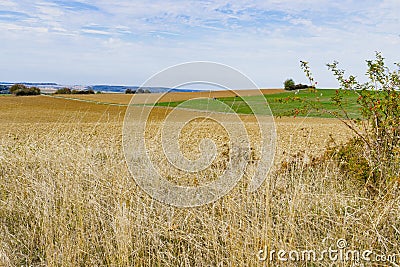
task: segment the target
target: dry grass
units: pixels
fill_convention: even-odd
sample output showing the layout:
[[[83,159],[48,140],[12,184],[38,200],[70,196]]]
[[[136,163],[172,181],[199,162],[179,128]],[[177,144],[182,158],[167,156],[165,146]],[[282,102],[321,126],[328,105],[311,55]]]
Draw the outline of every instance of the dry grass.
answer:
[[[0,266],[262,266],[266,264],[258,261],[256,253],[266,245],[272,249],[298,250],[309,249],[323,250],[335,245],[336,239],[345,238],[351,249],[372,249],[375,253],[388,254],[400,253],[398,245],[400,237],[400,197],[395,188],[382,199],[370,199],[358,184],[342,175],[333,164],[311,165],[301,158],[296,158],[291,167],[271,175],[256,193],[246,191],[247,181],[243,180],[233,191],[215,203],[196,208],[184,209],[169,207],[154,201],[137,186],[128,172],[121,148],[123,108],[42,97],[30,98],[0,97],[0,114],[8,114],[0,119]],[[308,119],[303,122],[289,119],[277,120],[281,158],[302,150],[308,151],[322,148],[332,129],[339,129],[333,120]],[[305,266],[306,262],[288,262],[285,266]],[[324,266],[332,262],[326,260],[313,265]],[[157,109],[162,115],[166,109]],[[349,261],[341,266],[350,266]],[[198,137],[204,137],[199,130]],[[342,141],[347,136],[343,132]]]

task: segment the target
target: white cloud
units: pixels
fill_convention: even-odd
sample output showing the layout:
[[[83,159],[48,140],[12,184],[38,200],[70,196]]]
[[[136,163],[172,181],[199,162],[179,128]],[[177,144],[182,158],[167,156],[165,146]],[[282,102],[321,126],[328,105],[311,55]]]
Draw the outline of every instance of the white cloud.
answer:
[[[66,13],[60,8],[55,5],[53,5],[46,3],[41,3],[43,4],[39,4],[35,7],[37,8],[37,12],[36,14],[40,19],[52,21],[56,21]]]
[[[397,0],[389,1],[366,1],[361,5],[356,1],[321,1],[317,0],[299,1],[282,0],[278,1],[255,0],[233,1],[220,0],[210,1],[157,0],[153,1],[103,0],[52,1],[4,0],[0,2],[0,15],[3,10],[3,20],[0,19],[0,31],[4,39],[0,45],[0,51],[7,51],[7,56],[3,59],[7,68],[1,67],[0,80],[49,80],[58,82],[103,83],[122,83],[139,84],[155,72],[170,65],[193,60],[209,60],[229,64],[243,70],[261,86],[280,86],[285,78],[292,77],[301,82],[307,82],[298,65],[300,59],[309,60],[320,84],[333,87],[336,83],[323,65],[336,59],[342,62],[345,68],[353,69],[360,77],[364,71],[364,59],[373,57],[375,50],[382,51],[389,61],[400,61],[398,57],[400,4]],[[17,15],[11,12],[20,12],[18,19],[12,19]],[[20,61],[25,63],[21,69]]]
[[[101,30],[88,29],[84,29],[82,30],[81,31],[81,32],[91,34],[107,35],[112,35],[112,33],[107,31]]]
[[[14,1],[10,0],[2,0],[0,3],[0,9],[7,8],[13,8],[17,7],[17,5]]]

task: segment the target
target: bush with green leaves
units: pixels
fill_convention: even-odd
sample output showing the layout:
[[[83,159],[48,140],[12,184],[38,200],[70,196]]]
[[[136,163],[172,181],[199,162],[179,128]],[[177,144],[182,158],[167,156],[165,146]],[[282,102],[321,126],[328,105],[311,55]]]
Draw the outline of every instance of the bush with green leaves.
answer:
[[[295,88],[295,83],[293,79],[286,79],[284,82],[284,89],[287,90],[294,90]]]
[[[93,89],[89,89],[87,90],[73,90],[72,89],[71,94],[95,94],[95,91]]]
[[[294,80],[292,79],[286,79],[284,83],[284,89],[287,90],[291,91],[292,90],[298,90],[302,89],[315,88],[315,86],[313,85],[311,86],[303,84],[295,84]]]
[[[125,90],[125,94],[135,94],[136,92],[136,90],[133,90],[129,88]]]
[[[72,92],[70,88],[64,87],[65,88],[61,88],[56,91],[55,94],[71,94],[71,92]]]
[[[10,87],[9,92],[17,96],[27,96],[36,95],[40,95],[41,92],[39,88],[35,87],[28,87],[22,84],[14,84],[14,85]]]
[[[338,111],[329,112],[340,120],[353,132],[355,137],[345,145],[339,146],[331,151],[331,155],[340,162],[342,169],[351,176],[362,179],[367,187],[376,193],[384,192],[386,187],[396,182],[400,182],[399,174],[400,170],[400,76],[400,63],[395,63],[397,69],[391,70],[385,63],[381,53],[377,52],[374,60],[367,60],[367,70],[366,74],[368,81],[364,83],[359,83],[353,74],[345,78],[345,71],[338,68],[338,61],[328,65],[328,69],[332,71],[340,86],[331,100],[334,105],[338,107]],[[361,111],[361,118],[352,119],[344,106],[344,97],[351,90],[358,95],[357,103]],[[313,79],[307,62],[301,60],[301,66],[311,83]],[[313,105],[307,108],[323,110],[320,106]]]

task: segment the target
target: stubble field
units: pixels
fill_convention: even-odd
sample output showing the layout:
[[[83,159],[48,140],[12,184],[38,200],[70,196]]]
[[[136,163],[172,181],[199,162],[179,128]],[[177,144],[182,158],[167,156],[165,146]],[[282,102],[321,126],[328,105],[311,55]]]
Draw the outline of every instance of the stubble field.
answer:
[[[336,246],[337,239],[345,239],[349,249],[371,249],[377,254],[399,254],[398,241],[400,225],[398,215],[400,211],[398,196],[394,195],[381,200],[371,200],[358,184],[346,178],[334,164],[313,165],[312,157],[321,155],[329,142],[344,142],[352,135],[340,123],[332,119],[312,118],[279,118],[275,120],[277,131],[277,148],[274,172],[269,175],[260,189],[252,194],[247,189],[247,180],[243,179],[230,193],[214,203],[195,208],[176,208],[156,202],[138,187],[128,171],[122,149],[122,129],[126,107],[54,98],[49,96],[32,97],[0,97],[0,252],[0,265],[5,266],[251,266],[280,265],[275,257],[273,262],[259,260],[258,252],[266,247],[271,250],[321,250]],[[160,172],[177,182],[193,186],[208,181],[222,172],[228,158],[224,157],[228,135],[213,122],[201,123],[194,121],[181,133],[180,142],[183,153],[189,158],[197,156],[199,139],[210,138],[215,141],[219,155],[214,163],[199,176],[183,176],[165,161],[158,161]],[[170,110],[159,106],[153,110],[150,128],[146,133],[148,143],[158,157],[162,152],[157,144],[157,129]],[[258,134],[254,122],[248,119],[247,128],[256,145]],[[303,266],[311,262],[288,261],[286,266]],[[316,267],[332,263],[327,257],[314,263]],[[290,162],[292,168],[279,168],[280,162]],[[344,266],[350,266],[350,261],[340,263]],[[185,179],[178,182],[173,176]],[[183,117],[189,111],[180,111]]]

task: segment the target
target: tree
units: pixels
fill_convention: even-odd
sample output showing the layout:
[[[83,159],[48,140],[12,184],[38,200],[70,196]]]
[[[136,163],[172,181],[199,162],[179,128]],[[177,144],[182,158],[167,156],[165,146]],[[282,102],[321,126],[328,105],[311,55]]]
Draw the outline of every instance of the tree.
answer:
[[[54,93],[57,94],[71,94],[71,89],[66,87],[59,89]]]
[[[35,87],[31,87],[29,88],[26,86],[22,84],[14,84],[12,87],[11,85],[10,92],[13,94],[17,96],[21,96],[36,95],[40,95],[41,92],[39,88]]]
[[[9,90],[11,92],[9,93],[16,94],[16,92],[24,90],[28,89],[27,88],[25,85],[21,84],[15,84],[11,86]]]
[[[125,94],[135,94],[136,92],[136,91],[129,88],[125,90]]]
[[[290,78],[290,79],[285,80],[284,85],[284,89],[287,90],[294,90],[295,88],[295,84],[294,80]]]
[[[88,89],[90,90],[73,90],[72,89],[71,94],[95,94],[94,90],[92,89]]]

